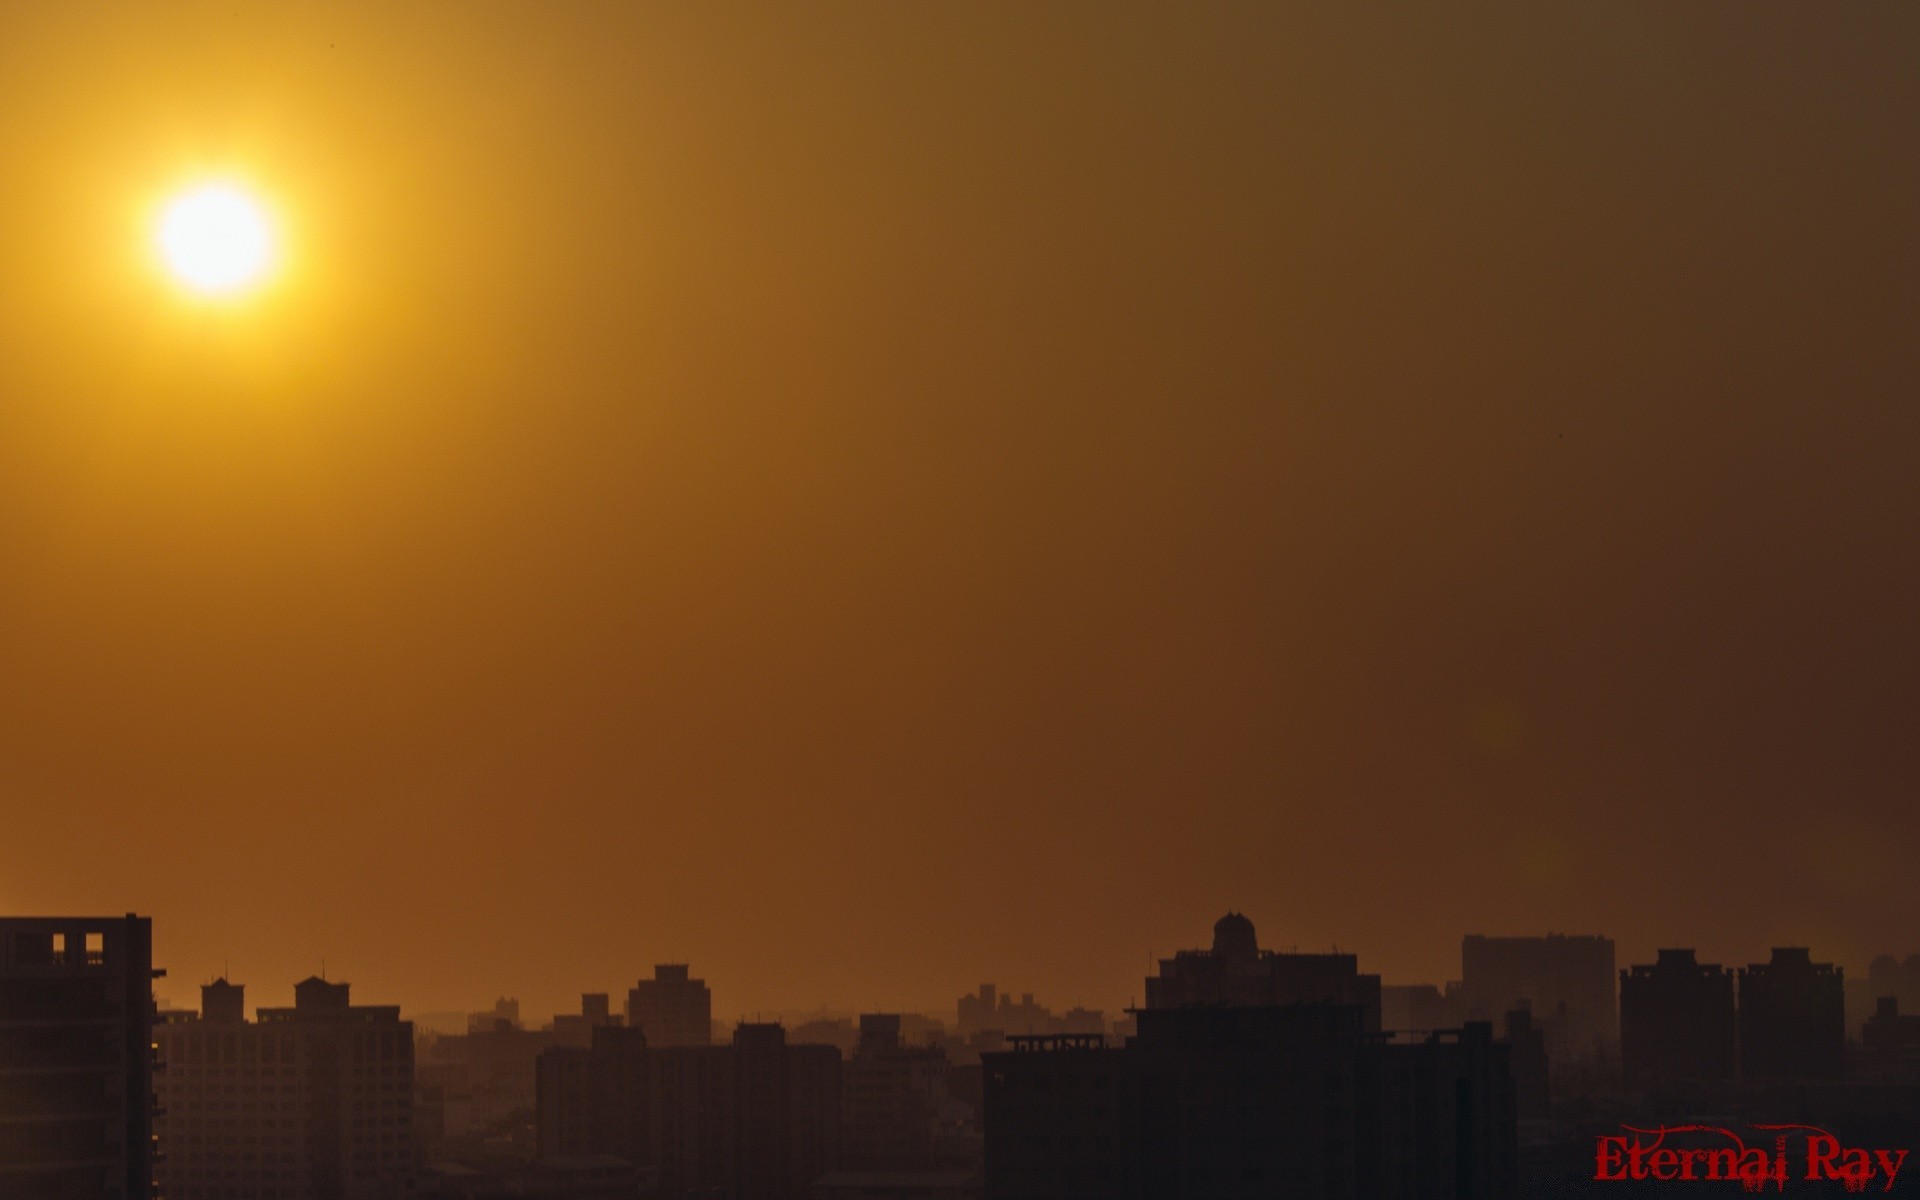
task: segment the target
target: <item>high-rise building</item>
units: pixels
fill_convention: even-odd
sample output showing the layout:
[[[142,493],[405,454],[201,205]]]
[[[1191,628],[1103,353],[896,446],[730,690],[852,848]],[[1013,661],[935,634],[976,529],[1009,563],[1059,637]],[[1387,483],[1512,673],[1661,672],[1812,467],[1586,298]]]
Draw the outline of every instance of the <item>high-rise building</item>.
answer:
[[[1517,1126],[1507,1049],[1482,1022],[1412,1043],[1391,1043],[1366,1029],[1360,1006],[1309,1004],[1250,1008],[1196,1006],[1139,1011],[1139,1034],[1118,1049],[1085,1034],[1017,1037],[1012,1051],[984,1055],[986,1200],[1181,1200],[1200,1197],[1285,1196],[1313,1200],[1504,1200],[1516,1194]]]
[[[833,1046],[788,1044],[778,1024],[741,1024],[729,1045],[652,1047],[643,1028],[596,1027],[591,1048],[556,1047],[539,1060],[538,1149],[541,1158],[611,1155],[654,1170],[662,1200],[724,1195],[736,1200],[800,1200],[809,1185],[836,1165],[840,1127],[840,1055]]]
[[[1627,1082],[1637,1084],[1685,1080],[1727,1080],[1737,1071],[1737,1022],[1733,972],[1720,965],[1699,963],[1692,949],[1660,949],[1655,964],[1637,964],[1619,972],[1622,1069]]]
[[[1215,923],[1212,949],[1179,951],[1173,959],[1160,959],[1158,976],[1146,979],[1146,1008],[1153,1009],[1200,1005],[1250,1007],[1310,1003],[1358,1005],[1362,1010],[1365,1029],[1373,1032],[1381,1027],[1381,977],[1358,972],[1354,954],[1281,953],[1259,949],[1252,921],[1240,913],[1229,913]]]
[[[1813,962],[1807,948],[1774,948],[1769,963],[1751,965],[1739,971],[1738,1022],[1740,1066],[1743,1077],[1762,1079],[1838,1079],[1845,1071],[1846,1024],[1843,973],[1837,965]]]
[[[1006,1032],[1005,1024],[997,1024],[1000,999],[995,983],[981,984],[976,994],[961,996],[957,1003],[957,1017],[956,1028],[961,1037],[969,1036],[984,1030],[995,1029]]]
[[[150,919],[129,914],[118,918],[0,918],[0,1196],[12,1200],[146,1200],[153,1195],[155,1157],[153,1127],[155,1064],[152,1039],[154,1012]]]
[[[1464,1019],[1494,1021],[1515,1010],[1525,1008],[1545,1036],[1549,1055],[1555,1064],[1594,1063],[1611,1059],[1618,1041],[1615,946],[1609,937],[1549,934],[1543,937],[1505,937],[1467,936],[1462,943],[1461,1004]]]
[[[648,1045],[656,1047],[709,1045],[712,1039],[712,1012],[711,993],[703,980],[690,978],[688,965],[683,964],[656,965],[654,979],[641,979],[628,995],[626,1022],[628,1027],[643,1029]]]
[[[950,1065],[944,1050],[937,1047],[908,1047],[902,1043],[900,1017],[895,1014],[865,1014],[860,1017],[859,1038],[855,1052],[842,1067],[843,1127],[841,1165],[856,1170],[923,1170],[939,1164],[945,1125],[960,1123],[959,1111],[965,1107],[949,1091]]]
[[[201,1014],[179,1016],[158,1027],[157,1038],[168,1069],[161,1075],[161,1139],[166,1155],[158,1173],[168,1200],[403,1200],[412,1194],[415,1164],[412,1135],[413,1025],[400,1019],[397,1006],[352,1006],[348,985],[311,978],[296,985],[293,1008],[260,1008],[254,1022],[244,1020],[244,989],[223,979],[203,988]]]

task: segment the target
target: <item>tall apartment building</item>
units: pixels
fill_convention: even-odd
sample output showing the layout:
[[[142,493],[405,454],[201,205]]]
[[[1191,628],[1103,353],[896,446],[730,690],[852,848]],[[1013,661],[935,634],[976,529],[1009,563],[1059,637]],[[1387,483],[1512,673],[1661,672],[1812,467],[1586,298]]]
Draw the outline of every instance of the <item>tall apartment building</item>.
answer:
[[[129,914],[118,918],[0,918],[0,1195],[10,1200],[149,1200],[153,1195],[154,1009],[150,919]]]
[[[1354,954],[1282,953],[1260,949],[1252,921],[1240,913],[1228,913],[1215,923],[1212,949],[1179,951],[1174,958],[1159,960],[1158,975],[1145,980],[1147,1009],[1205,1006],[1257,1007],[1290,1004],[1351,1004],[1360,1007],[1366,1030],[1375,1031],[1381,1027],[1381,983],[1379,975],[1359,973]]]
[[[1699,963],[1692,949],[1660,949],[1655,964],[1638,964],[1619,972],[1622,1068],[1627,1082],[1636,1084],[1684,1080],[1707,1081],[1733,1079],[1737,1069],[1737,1024],[1733,973],[1721,965]]]
[[[802,1200],[809,1186],[836,1165],[840,1130],[840,1055],[833,1046],[788,1044],[779,1024],[741,1024],[729,1045],[652,1047],[643,1028],[596,1027],[591,1049],[554,1048],[539,1058],[538,1147],[542,1158],[611,1155],[655,1170],[661,1200],[716,1196],[739,1200]]]
[[[643,1029],[648,1045],[656,1047],[709,1045],[712,1039],[712,1011],[711,994],[704,980],[689,978],[689,966],[683,964],[656,965],[654,979],[640,981],[628,994],[626,1027]]]
[[[1846,1018],[1842,969],[1832,964],[1813,962],[1807,948],[1774,948],[1768,963],[1751,965],[1739,971],[1739,1045],[1742,1076],[1759,1079],[1838,1079],[1845,1071]]]
[[[1508,1049],[1483,1022],[1430,1036],[1418,1044],[1391,1043],[1366,1028],[1358,1005],[1307,1004],[1250,1008],[1195,1006],[1138,1011],[1139,1031],[1124,1047],[1106,1047],[1096,1035],[1015,1037],[1014,1051],[983,1055],[987,1200],[1161,1200],[1263,1196],[1371,1200],[1511,1200],[1517,1189],[1517,1123]]]
[[[156,1034],[167,1069],[161,1076],[159,1133],[166,1156],[158,1171],[166,1200],[404,1200],[412,1194],[415,1168],[412,1129],[414,1045],[412,1023],[401,1020],[396,1006],[353,1006],[347,984],[310,978],[296,985],[293,1008],[260,1008],[254,1022],[245,1021],[243,989],[222,979],[202,989],[202,1010],[160,1024]]]
[[[948,1122],[957,1123],[956,1110],[964,1107],[949,1094],[950,1066],[945,1051],[938,1047],[909,1047],[903,1044],[898,1014],[863,1014],[860,1018],[858,1043],[853,1055],[842,1066],[842,1131],[841,1166],[857,1170],[924,1170],[939,1164],[943,1129]]]

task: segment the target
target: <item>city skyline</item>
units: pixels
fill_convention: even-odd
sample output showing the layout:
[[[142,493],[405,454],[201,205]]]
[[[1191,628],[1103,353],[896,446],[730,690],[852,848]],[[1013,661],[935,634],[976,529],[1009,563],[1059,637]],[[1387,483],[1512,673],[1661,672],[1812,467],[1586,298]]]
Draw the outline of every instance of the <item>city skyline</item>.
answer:
[[[482,1005],[505,989],[548,1011],[583,989],[622,992],[659,962],[695,963],[719,1009],[942,1005],[986,980],[1109,1011],[1224,910],[1250,913],[1272,945],[1350,952],[1387,981],[1444,981],[1464,933],[1605,933],[1634,962],[1676,943],[1742,965],[1795,945],[1851,967],[1920,945],[1920,917],[1898,903],[1920,835],[1920,560],[1915,560],[1920,302],[1920,9],[1697,3],[1402,14],[1250,4],[671,6],[494,3],[219,5],[0,7],[0,753],[0,912],[151,912],[170,999],[226,968],[269,992],[320,970],[423,1010]]]
[[[290,1002],[297,981],[311,977],[351,983],[385,1002],[397,1002],[409,1018],[466,1019],[495,1010],[496,1003],[513,1002],[517,1024],[530,1030],[546,1027],[554,1017],[578,1014],[582,995],[610,996],[616,1012],[635,983],[643,986],[660,971],[686,969],[716,993],[710,1007],[716,1031],[740,1021],[797,1023],[827,1016],[844,1019],[870,1012],[898,1012],[933,1018],[953,1029],[965,1029],[965,1020],[956,1021],[956,1007],[973,999],[976,986],[993,986],[1005,1002],[1023,996],[1058,1015],[1079,1007],[1102,1014],[1109,1023],[1150,1002],[1141,980],[1164,968],[1163,954],[1148,955],[1130,978],[1127,995],[1116,1001],[1049,990],[1009,971],[985,970],[975,985],[961,985],[948,994],[912,998],[835,995],[773,1003],[731,1000],[729,982],[696,957],[679,962],[649,961],[621,977],[562,981],[537,987],[515,986],[510,973],[502,974],[497,985],[473,996],[424,1003],[398,994],[375,978],[366,979],[327,960],[311,971],[280,979],[247,974],[227,955],[215,973],[199,979],[172,969],[153,986],[163,1008],[195,1010],[204,986],[222,980],[247,987],[249,1008]],[[1262,934],[1262,949],[1283,954],[1357,956],[1358,967],[1390,988],[1460,985],[1463,980],[1463,944],[1489,935],[1467,934],[1456,940],[1450,966],[1428,977],[1383,972],[1363,948],[1269,943]],[[1722,953],[1701,942],[1677,939],[1643,952],[1620,946],[1613,952],[1619,969],[1662,961],[1675,950],[1735,967],[1766,963],[1782,947],[1769,945],[1747,953]],[[1850,992],[1866,1003],[1873,960],[1914,961],[1920,950],[1885,946],[1853,963],[1817,944],[1807,947],[1817,960],[1840,962]],[[1514,929],[1492,935],[1493,939],[1597,938],[1617,944],[1603,933]],[[1202,921],[1170,953],[1205,947]]]

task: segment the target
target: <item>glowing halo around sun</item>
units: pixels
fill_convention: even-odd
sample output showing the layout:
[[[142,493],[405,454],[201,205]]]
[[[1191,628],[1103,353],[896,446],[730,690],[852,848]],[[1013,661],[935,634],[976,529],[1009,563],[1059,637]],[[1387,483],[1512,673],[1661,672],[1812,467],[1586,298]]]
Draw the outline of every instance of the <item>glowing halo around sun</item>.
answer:
[[[232,296],[261,284],[274,266],[276,250],[273,226],[263,205],[244,188],[228,183],[209,183],[181,192],[163,205],[156,230],[157,245],[166,270],[184,287],[206,296]]]

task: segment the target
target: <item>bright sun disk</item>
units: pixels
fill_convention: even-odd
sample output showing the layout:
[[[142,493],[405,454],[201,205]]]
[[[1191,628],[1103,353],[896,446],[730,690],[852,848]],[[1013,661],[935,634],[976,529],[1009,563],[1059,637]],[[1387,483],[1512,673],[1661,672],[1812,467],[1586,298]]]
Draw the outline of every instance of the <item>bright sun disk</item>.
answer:
[[[200,187],[176,197],[165,206],[158,228],[159,249],[168,268],[180,283],[205,294],[231,294],[259,281],[272,263],[273,240],[269,222],[260,204],[244,190],[230,185],[217,184]]]

